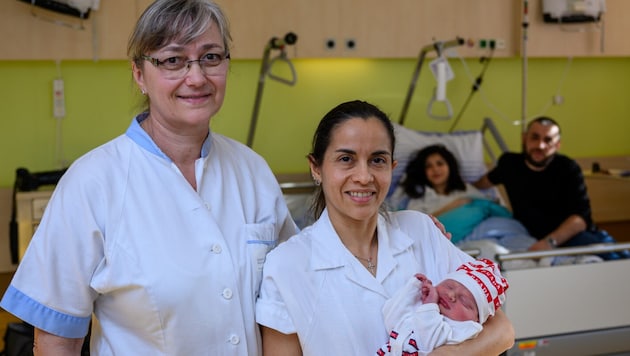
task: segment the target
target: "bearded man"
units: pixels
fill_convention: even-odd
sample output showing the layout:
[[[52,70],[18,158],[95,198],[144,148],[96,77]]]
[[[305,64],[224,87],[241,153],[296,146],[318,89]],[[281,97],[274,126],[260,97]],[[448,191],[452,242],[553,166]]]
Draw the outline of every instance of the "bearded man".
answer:
[[[522,153],[503,153],[496,166],[474,184],[478,188],[485,189],[501,183],[505,187],[514,215],[538,241],[529,250],[547,250],[557,247],[579,246],[614,241],[606,232],[598,229],[592,221],[590,202],[581,168],[574,160],[557,152],[561,144],[561,131],[557,122],[548,117],[540,117],[531,121],[522,136]],[[607,260],[623,257],[616,253],[599,255]]]

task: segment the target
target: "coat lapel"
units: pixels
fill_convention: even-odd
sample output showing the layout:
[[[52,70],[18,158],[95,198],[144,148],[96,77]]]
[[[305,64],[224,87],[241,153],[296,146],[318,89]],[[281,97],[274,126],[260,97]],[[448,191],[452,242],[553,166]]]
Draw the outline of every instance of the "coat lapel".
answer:
[[[331,224],[326,209],[321,216],[311,229],[312,243],[311,268],[316,271],[338,269],[350,281],[364,288],[368,289],[385,297],[389,297],[382,284],[385,279],[396,269],[397,265],[395,255],[404,251],[412,245],[413,241],[397,229],[388,230],[388,225],[383,217],[379,215],[378,228],[378,239],[379,243],[376,279],[344,245]]]

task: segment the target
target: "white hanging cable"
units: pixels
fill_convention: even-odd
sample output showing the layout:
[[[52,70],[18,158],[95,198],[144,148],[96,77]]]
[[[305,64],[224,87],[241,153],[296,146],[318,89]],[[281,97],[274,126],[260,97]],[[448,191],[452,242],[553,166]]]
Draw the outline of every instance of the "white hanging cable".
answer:
[[[64,168],[68,165],[64,158],[63,149],[63,119],[65,116],[65,91],[63,88],[63,79],[61,71],[61,60],[56,60],[57,77],[53,86],[54,93],[53,94],[53,112],[56,122],[55,156],[55,160],[59,168]],[[61,89],[58,88],[59,83],[61,83]],[[61,90],[61,93],[56,91]]]
[[[554,94],[542,107],[536,114],[527,116],[525,121],[529,121],[530,119],[544,115],[550,108],[554,104],[559,104],[563,97],[563,88],[569,73],[573,59],[572,57],[568,57],[565,67]],[[488,98],[483,88],[480,87],[478,90],[485,105],[492,111],[497,114],[499,118],[512,125],[521,125],[521,120],[513,120],[509,118],[509,116],[500,111]],[[473,84],[474,78],[471,73],[469,67],[464,58],[457,54],[457,57],[462,64],[466,76]]]
[[[529,117],[528,120],[534,118],[544,115],[551,107],[552,105],[556,104],[558,105],[562,103],[563,99],[562,93],[563,87],[569,72],[572,63],[573,57],[568,57],[564,70],[554,94],[543,106],[538,112],[538,114]]]
[[[96,15],[92,20],[92,34],[91,32],[92,38],[92,54],[93,60],[94,62],[98,62],[99,58],[99,36],[98,29],[99,31],[97,17]]]
[[[483,88],[479,86],[478,90],[479,94],[480,94],[485,105],[496,114],[497,114],[499,118],[512,125],[516,125],[520,124],[520,121],[515,121],[509,118],[509,116],[500,111],[487,97]],[[471,83],[475,84],[475,79],[470,70],[468,65],[464,59],[458,52],[454,51],[456,53],[456,57],[460,60],[464,69],[466,76],[470,81]]]

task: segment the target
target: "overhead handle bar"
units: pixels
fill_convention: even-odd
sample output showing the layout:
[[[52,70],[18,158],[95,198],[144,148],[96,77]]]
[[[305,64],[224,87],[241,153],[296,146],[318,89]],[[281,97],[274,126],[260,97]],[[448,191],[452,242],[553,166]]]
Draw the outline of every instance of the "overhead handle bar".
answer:
[[[427,115],[432,118],[439,120],[446,120],[450,119],[453,115],[452,107],[448,99],[446,97],[442,102],[444,103],[444,107],[446,108],[447,113],[446,115],[442,115],[434,114],[433,111],[433,106],[437,100],[436,97],[437,95],[434,89],[434,93],[428,104],[427,109]]]
[[[399,124],[403,125],[416,85],[426,54],[432,51],[437,51],[438,56],[442,55],[442,51],[448,48],[462,45],[465,43],[464,38],[456,37],[456,39],[448,41],[437,41],[430,45],[425,46],[421,49],[415,69],[410,83],[405,101],[399,119]]]
[[[297,75],[294,67],[292,62],[288,58],[284,49],[283,48],[281,54],[271,60],[268,65],[267,74],[269,78],[288,85],[293,86],[297,81]],[[287,64],[291,72],[291,79],[287,79],[283,77],[274,74],[271,69],[276,61],[282,62]]]
[[[268,76],[272,79],[276,80],[291,86],[295,84],[297,80],[297,76],[294,68],[292,64],[287,58],[285,49],[287,45],[294,45],[297,41],[297,35],[292,32],[288,32],[283,38],[273,37],[269,40],[265,47],[262,60],[254,106],[247,140],[247,146],[251,148],[253,144],[253,141],[256,129],[264,85],[266,76]],[[270,72],[271,65],[277,60],[278,60],[288,63],[292,74],[292,79],[288,80],[274,75]],[[270,62],[269,58],[272,50],[280,50],[281,52],[279,56],[275,58]]]

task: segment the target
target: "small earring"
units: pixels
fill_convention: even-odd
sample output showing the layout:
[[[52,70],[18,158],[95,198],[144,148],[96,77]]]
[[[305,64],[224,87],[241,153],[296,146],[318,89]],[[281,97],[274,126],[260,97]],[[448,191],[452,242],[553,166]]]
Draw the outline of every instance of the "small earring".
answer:
[[[146,93],[145,89],[141,89],[141,93],[142,95],[146,95]]]
[[[321,185],[321,181],[317,179],[314,179],[314,182],[316,186],[320,186]]]

